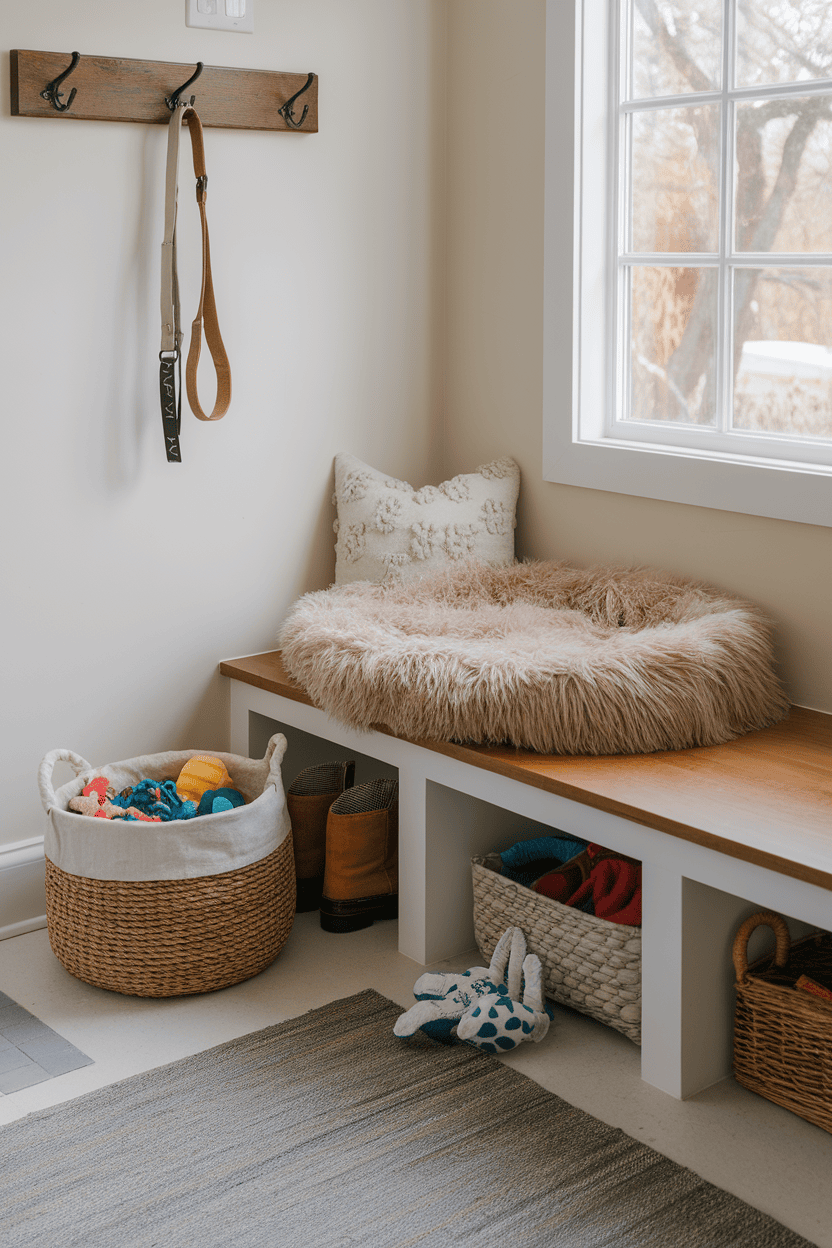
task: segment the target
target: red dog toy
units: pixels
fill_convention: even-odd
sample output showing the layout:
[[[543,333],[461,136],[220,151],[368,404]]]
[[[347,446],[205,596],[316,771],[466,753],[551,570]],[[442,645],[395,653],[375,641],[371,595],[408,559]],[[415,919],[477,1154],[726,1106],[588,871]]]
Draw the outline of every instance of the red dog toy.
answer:
[[[83,789],[81,797],[71,799],[68,805],[70,810],[97,818],[114,819],[122,819],[128,814],[140,821],[151,822],[162,822],[158,816],[152,817],[144,814],[135,807],[123,808],[113,804],[108,798],[109,784],[107,778],[102,776],[94,779]]]

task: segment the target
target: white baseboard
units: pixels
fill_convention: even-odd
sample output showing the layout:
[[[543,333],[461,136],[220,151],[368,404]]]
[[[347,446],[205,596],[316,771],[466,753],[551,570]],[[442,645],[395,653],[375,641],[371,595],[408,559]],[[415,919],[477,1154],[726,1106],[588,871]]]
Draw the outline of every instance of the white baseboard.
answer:
[[[44,837],[37,837],[0,846],[0,939],[6,939],[46,926],[44,875]]]
[[[45,914],[34,918],[11,924],[0,927],[0,940],[8,939],[47,927],[47,917]]]

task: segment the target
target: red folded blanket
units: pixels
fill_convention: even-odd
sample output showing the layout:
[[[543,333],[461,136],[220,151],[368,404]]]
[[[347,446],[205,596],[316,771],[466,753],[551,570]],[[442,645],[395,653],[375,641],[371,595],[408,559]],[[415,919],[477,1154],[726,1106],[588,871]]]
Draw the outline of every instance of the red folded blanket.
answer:
[[[641,866],[626,859],[619,858],[597,845],[589,845],[584,855],[561,868],[545,874],[532,886],[534,891],[577,908],[592,909],[595,915],[609,921],[632,926],[641,926]]]
[[[609,921],[632,926],[641,926],[641,870],[626,860],[618,859],[603,859],[594,866],[589,877],[565,904],[580,907],[588,897],[592,896],[595,915]]]

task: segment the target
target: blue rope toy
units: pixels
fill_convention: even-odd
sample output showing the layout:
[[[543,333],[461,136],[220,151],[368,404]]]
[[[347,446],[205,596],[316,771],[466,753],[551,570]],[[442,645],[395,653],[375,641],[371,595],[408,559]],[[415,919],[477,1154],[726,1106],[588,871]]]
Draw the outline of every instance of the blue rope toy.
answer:
[[[128,797],[117,796],[113,798],[113,803],[124,808],[134,806],[144,814],[159,817],[162,821],[185,820],[197,816],[197,805],[191,801],[184,801],[179,797],[173,780],[159,782],[149,779],[145,779],[135,786]]]

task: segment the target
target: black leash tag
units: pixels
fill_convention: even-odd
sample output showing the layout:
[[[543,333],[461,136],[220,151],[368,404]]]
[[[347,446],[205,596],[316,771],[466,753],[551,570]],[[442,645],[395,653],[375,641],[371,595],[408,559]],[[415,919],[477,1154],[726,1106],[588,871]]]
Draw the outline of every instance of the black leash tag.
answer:
[[[165,359],[160,356],[160,401],[167,462],[181,462],[179,435],[181,424],[181,378],[178,396],[176,381],[176,359]]]

